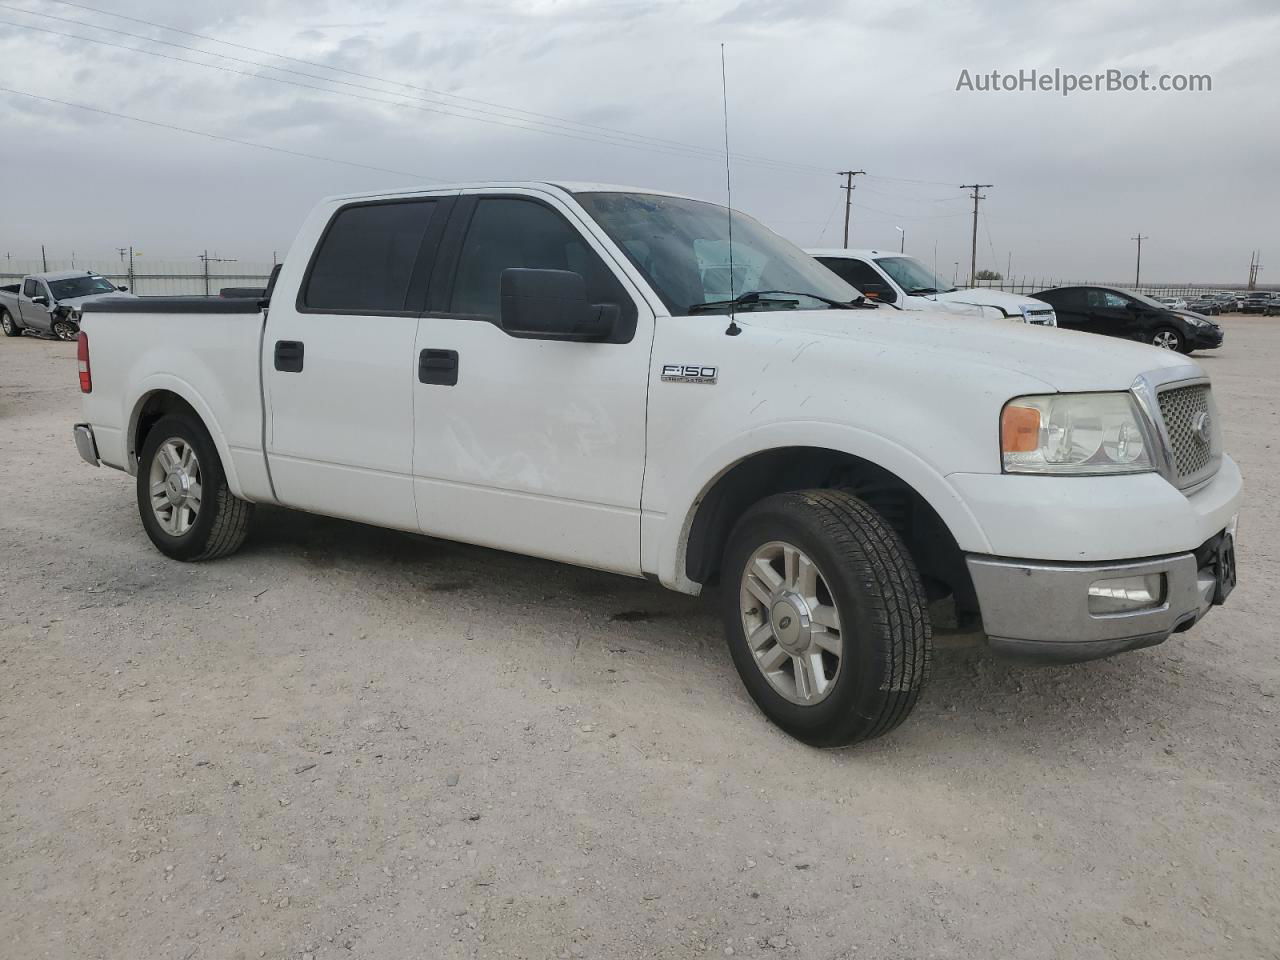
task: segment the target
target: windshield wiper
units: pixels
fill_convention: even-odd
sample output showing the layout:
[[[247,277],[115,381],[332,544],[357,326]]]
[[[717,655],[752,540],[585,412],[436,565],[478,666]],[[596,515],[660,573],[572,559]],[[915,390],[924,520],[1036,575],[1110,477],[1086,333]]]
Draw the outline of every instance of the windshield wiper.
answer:
[[[940,292],[935,287],[920,287],[918,288],[913,288],[908,291],[908,295],[935,295]]]
[[[781,297],[806,297],[820,301],[835,309],[856,309],[855,304],[860,304],[863,298],[850,302],[844,302],[812,293],[780,290],[759,290],[746,292],[732,299],[693,304],[687,309],[690,314],[708,311],[762,303],[774,303],[798,305],[798,301],[785,299]]]

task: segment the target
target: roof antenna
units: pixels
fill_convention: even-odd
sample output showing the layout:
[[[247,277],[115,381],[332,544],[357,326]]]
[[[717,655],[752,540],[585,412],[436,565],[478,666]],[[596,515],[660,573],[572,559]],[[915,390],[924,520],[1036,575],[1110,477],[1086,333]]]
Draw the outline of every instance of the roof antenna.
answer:
[[[729,310],[730,322],[724,334],[731,336],[738,336],[742,330],[736,323],[734,299],[734,267],[732,225],[733,213],[731,187],[727,98],[727,84],[725,66],[725,53],[724,44],[720,43],[720,49],[725,152],[727,206],[729,215],[728,226],[729,289]]]

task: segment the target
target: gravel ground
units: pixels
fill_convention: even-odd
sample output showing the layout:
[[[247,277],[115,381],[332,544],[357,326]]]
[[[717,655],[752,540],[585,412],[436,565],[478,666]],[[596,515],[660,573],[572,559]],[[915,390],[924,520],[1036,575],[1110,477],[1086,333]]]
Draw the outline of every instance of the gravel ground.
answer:
[[[634,580],[279,510],[261,511],[249,544],[234,558],[197,566],[167,561],[150,546],[137,519],[130,477],[80,463],[69,434],[78,412],[73,345],[25,338],[0,342],[0,908],[0,954],[26,958],[676,958],[716,955],[810,958],[1280,958],[1280,714],[1277,633],[1280,319],[1226,317],[1227,347],[1204,357],[1249,487],[1238,540],[1242,581],[1227,607],[1162,646],[1091,664],[1052,668],[1009,665],[974,645],[940,649],[934,680],[911,720],[892,735],[854,750],[816,752],[784,737],[753,708],[731,667],[710,605]]]

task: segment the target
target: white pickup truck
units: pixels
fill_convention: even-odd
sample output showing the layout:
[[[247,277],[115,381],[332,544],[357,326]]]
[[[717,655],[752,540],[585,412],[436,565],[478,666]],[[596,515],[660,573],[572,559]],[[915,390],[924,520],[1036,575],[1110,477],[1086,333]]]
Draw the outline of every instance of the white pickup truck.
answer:
[[[344,197],[323,201],[303,227],[268,300],[144,300],[87,304],[78,351],[84,422],[73,428],[83,458],[134,473],[141,523],[158,549],[179,560],[214,559],[241,546],[254,503],[274,504],[652,579],[691,595],[716,582],[730,653],[752,698],[783,729],[810,744],[839,745],[886,733],[909,714],[929,674],[934,609],[986,634],[999,650],[1050,660],[1086,659],[1159,643],[1225,600],[1235,581],[1233,535],[1241,494],[1241,473],[1225,452],[1209,380],[1196,362],[1166,351],[1038,326],[970,323],[924,312],[888,315],[804,253],[748,217],[734,213],[731,255],[726,208],[669,194],[615,187],[542,182],[480,185]],[[727,282],[741,267],[750,289]]]
[[[1057,326],[1056,314],[1052,305],[1034,298],[982,287],[958,288],[948,283],[920,260],[900,253],[875,250],[857,250],[830,248],[807,251],[831,271],[869,297],[903,310],[964,314],[1048,326]]]

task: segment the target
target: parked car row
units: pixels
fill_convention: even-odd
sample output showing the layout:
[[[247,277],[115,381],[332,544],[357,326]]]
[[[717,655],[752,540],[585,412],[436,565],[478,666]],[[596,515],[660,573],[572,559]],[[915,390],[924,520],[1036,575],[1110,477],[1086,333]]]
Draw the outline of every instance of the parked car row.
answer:
[[[0,330],[7,337],[21,336],[24,329],[55,336],[63,340],[74,340],[78,334],[80,318],[84,304],[114,297],[132,297],[124,286],[117,286],[106,278],[88,271],[58,271],[25,276],[19,283],[0,286]]]

